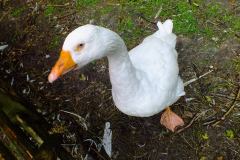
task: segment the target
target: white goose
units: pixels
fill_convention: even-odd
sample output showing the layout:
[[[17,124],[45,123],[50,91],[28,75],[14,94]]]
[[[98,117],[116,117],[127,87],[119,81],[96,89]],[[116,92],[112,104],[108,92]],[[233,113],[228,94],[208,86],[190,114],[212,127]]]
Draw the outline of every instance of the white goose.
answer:
[[[63,45],[60,57],[51,71],[48,78],[49,82],[51,83],[56,80],[59,76],[75,68],[80,68],[92,61],[99,59],[103,57],[107,56],[109,63],[109,69],[110,79],[112,86],[112,97],[118,109],[127,115],[141,117],[147,117],[156,114],[165,109],[160,122],[166,127],[172,131],[174,131],[176,127],[184,124],[183,120],[173,112],[170,110],[169,106],[176,102],[179,98],[185,94],[183,83],[179,75],[179,70],[177,60],[178,55],[175,49],[176,39],[176,35],[172,33],[173,25],[172,20],[167,20],[163,23],[159,22],[157,24],[159,30],[144,39],[143,42],[128,52],[125,43],[119,35],[108,29],[93,25],[88,24],[80,27],[71,32],[66,38]]]

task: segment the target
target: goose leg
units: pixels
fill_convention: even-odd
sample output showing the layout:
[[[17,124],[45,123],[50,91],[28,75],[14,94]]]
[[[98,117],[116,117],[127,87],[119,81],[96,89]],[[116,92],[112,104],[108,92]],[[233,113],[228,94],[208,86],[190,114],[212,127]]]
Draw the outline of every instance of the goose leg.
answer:
[[[184,124],[184,122],[182,118],[177,115],[177,114],[172,111],[171,111],[170,107],[167,107],[161,117],[160,122],[160,123],[168,129],[172,131],[173,133],[177,127],[185,125]]]

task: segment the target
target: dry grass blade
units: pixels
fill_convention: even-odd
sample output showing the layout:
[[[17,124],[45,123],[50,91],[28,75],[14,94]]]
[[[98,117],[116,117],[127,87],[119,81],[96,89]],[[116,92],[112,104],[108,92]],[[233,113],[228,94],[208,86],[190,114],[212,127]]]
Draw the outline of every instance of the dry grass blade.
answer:
[[[159,16],[162,10],[162,4],[159,8],[159,9],[154,18],[156,20]]]
[[[59,111],[62,112],[75,116],[76,117],[77,117],[82,127],[86,130],[88,130],[87,124],[85,119],[79,115],[68,111],[62,110]]]

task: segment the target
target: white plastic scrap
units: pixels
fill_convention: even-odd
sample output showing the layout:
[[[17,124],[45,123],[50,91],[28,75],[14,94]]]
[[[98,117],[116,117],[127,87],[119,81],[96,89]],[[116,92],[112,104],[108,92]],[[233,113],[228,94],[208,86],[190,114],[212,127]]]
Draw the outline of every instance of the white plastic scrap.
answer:
[[[37,80],[31,80],[28,82],[32,83],[36,81]]]
[[[8,74],[12,73],[11,72],[11,70],[9,69],[4,71]]]
[[[11,84],[12,87],[14,83],[14,77],[12,77]]]
[[[30,80],[29,75],[27,73],[26,80],[28,82]]]
[[[51,55],[47,54],[45,56],[46,59],[50,58],[50,56]]]
[[[196,98],[185,98],[185,101],[188,102],[189,102],[195,99]]]
[[[23,63],[20,63],[20,67],[23,68]]]
[[[0,51],[2,51],[8,47],[8,45],[1,45],[0,47]]]
[[[113,156],[112,155],[112,132],[110,128],[110,122],[106,122],[105,125],[104,133],[103,138],[102,144],[105,150],[109,157]]]
[[[30,93],[30,89],[29,87],[27,91],[27,89],[23,89],[22,93],[28,95]]]
[[[45,89],[44,88],[44,86],[42,86],[38,89],[41,90]]]

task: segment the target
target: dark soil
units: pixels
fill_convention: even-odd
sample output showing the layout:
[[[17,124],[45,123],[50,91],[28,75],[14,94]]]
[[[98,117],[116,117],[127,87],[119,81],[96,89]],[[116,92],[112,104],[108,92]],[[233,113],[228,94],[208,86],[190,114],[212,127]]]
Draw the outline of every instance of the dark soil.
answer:
[[[179,133],[171,133],[159,124],[160,114],[147,118],[130,117],[117,110],[111,97],[111,87],[108,72],[107,60],[105,59],[92,63],[80,70],[69,73],[52,84],[48,83],[47,77],[58,56],[64,39],[71,30],[90,21],[87,17],[87,11],[86,7],[79,11],[71,10],[72,2],[67,6],[57,7],[58,12],[53,16],[46,16],[44,12],[47,2],[43,1],[38,1],[36,10],[36,3],[30,0],[28,3],[7,1],[0,11],[0,43],[10,45],[0,55],[0,73],[1,81],[7,82],[9,90],[14,90],[17,95],[35,106],[38,111],[52,124],[51,132],[63,133],[64,141],[63,145],[68,150],[78,159],[86,155],[77,145],[84,133],[84,129],[76,117],[61,111],[62,110],[75,113],[85,118],[93,140],[99,144],[102,137],[105,123],[110,121],[113,134],[113,159],[149,159],[153,160],[158,159],[191,160],[196,159],[214,159],[218,160],[227,159],[240,159],[240,99],[235,99],[238,93],[240,80],[239,72],[234,64],[240,53],[239,39],[233,37],[219,44],[214,43],[201,36],[179,36],[177,49],[179,53],[179,59],[180,71],[184,81],[200,76],[211,69],[215,70],[205,77],[187,86],[185,90],[187,94],[171,107],[184,118],[186,125],[193,122],[190,126]],[[119,14],[117,8],[113,16],[109,15],[102,19],[96,16],[95,23],[107,26],[111,29],[116,30],[116,22]],[[220,120],[223,115],[227,111],[235,100],[235,106],[231,113],[214,128],[210,122]],[[18,17],[11,14],[14,9],[23,7],[25,8]],[[149,26],[149,22],[141,20],[143,26]],[[70,147],[64,144],[75,144]]]

